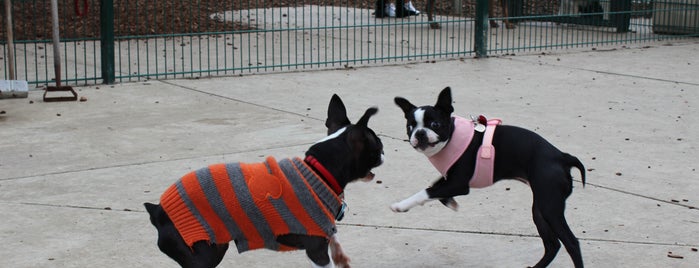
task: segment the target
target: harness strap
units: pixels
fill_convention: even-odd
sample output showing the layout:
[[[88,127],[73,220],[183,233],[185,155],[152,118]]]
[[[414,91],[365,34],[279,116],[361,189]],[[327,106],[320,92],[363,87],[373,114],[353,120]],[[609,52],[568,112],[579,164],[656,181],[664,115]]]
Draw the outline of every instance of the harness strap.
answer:
[[[483,188],[493,184],[494,169],[495,149],[492,143],[492,141],[495,129],[502,121],[498,119],[491,119],[493,120],[488,120],[484,134],[482,144],[479,149],[477,155],[474,173],[470,181],[469,186],[472,188]]]

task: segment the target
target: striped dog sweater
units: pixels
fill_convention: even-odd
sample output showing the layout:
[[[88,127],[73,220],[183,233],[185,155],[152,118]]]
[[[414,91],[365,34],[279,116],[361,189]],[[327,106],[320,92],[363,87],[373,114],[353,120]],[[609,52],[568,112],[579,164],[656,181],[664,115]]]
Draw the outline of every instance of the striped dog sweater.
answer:
[[[234,241],[239,252],[262,248],[282,251],[295,249],[276,242],[276,237],[287,234],[294,234],[329,237],[335,233],[335,217],[341,209],[342,201],[310,167],[299,158],[285,159],[278,162],[269,156],[264,163],[238,163],[216,164],[188,173],[165,191],[161,197],[161,205],[186,243],[190,248],[196,241],[208,241],[220,244]]]

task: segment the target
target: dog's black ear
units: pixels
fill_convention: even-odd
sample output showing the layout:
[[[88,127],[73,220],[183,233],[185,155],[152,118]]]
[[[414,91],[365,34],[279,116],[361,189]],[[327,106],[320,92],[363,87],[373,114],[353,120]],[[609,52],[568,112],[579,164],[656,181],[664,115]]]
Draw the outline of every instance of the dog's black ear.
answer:
[[[412,114],[413,110],[417,108],[416,106],[410,103],[407,99],[400,97],[395,97],[394,100],[395,104],[401,108],[407,118],[409,114]]]
[[[441,110],[450,115],[454,110],[452,104],[452,100],[451,91],[450,87],[446,87],[440,92],[435,108]]]
[[[364,114],[359,120],[356,124],[357,126],[368,127],[368,120],[369,120],[371,116],[375,115],[378,111],[378,108],[374,107],[367,109]]]
[[[351,124],[348,118],[346,113],[346,109],[341,99],[337,94],[333,94],[328,107],[328,116],[326,120],[325,124],[328,129],[328,135],[333,133],[345,126]]]

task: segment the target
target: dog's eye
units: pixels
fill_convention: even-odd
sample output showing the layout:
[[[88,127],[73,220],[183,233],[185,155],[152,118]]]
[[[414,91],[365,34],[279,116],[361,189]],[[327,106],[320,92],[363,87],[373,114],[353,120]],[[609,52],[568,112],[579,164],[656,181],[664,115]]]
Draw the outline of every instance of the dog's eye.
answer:
[[[414,127],[412,126],[414,125],[407,125],[407,129],[410,133],[412,131]]]
[[[430,127],[430,128],[435,129],[437,129],[441,127],[441,124],[438,122],[431,122]]]

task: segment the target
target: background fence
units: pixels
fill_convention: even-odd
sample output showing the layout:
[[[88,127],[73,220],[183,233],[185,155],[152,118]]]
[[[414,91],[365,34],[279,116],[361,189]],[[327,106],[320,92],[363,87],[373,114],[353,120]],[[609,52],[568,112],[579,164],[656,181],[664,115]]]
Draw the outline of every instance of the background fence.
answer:
[[[401,18],[374,18],[374,1],[339,0],[317,1],[304,0],[246,1],[220,0],[129,0],[125,1],[99,0],[58,0],[60,17],[62,82],[79,85],[152,79],[187,78],[321,68],[338,68],[408,61],[430,61],[439,59],[527,52],[574,47],[643,42],[699,36],[699,0],[509,0],[503,5],[497,0],[492,17],[486,17],[488,0],[457,0],[435,1],[436,20],[442,28],[438,30],[430,29],[425,13],[425,1],[413,0],[414,4],[424,15]],[[27,80],[38,87],[51,83],[54,79],[49,0],[13,0],[12,5],[14,47],[7,46],[4,18],[0,32],[2,49],[0,79],[8,79],[8,54],[14,50],[16,79]],[[501,23],[505,8],[515,27],[510,29]],[[499,28],[486,27],[489,22],[498,22]],[[2,7],[3,19],[7,12]]]

